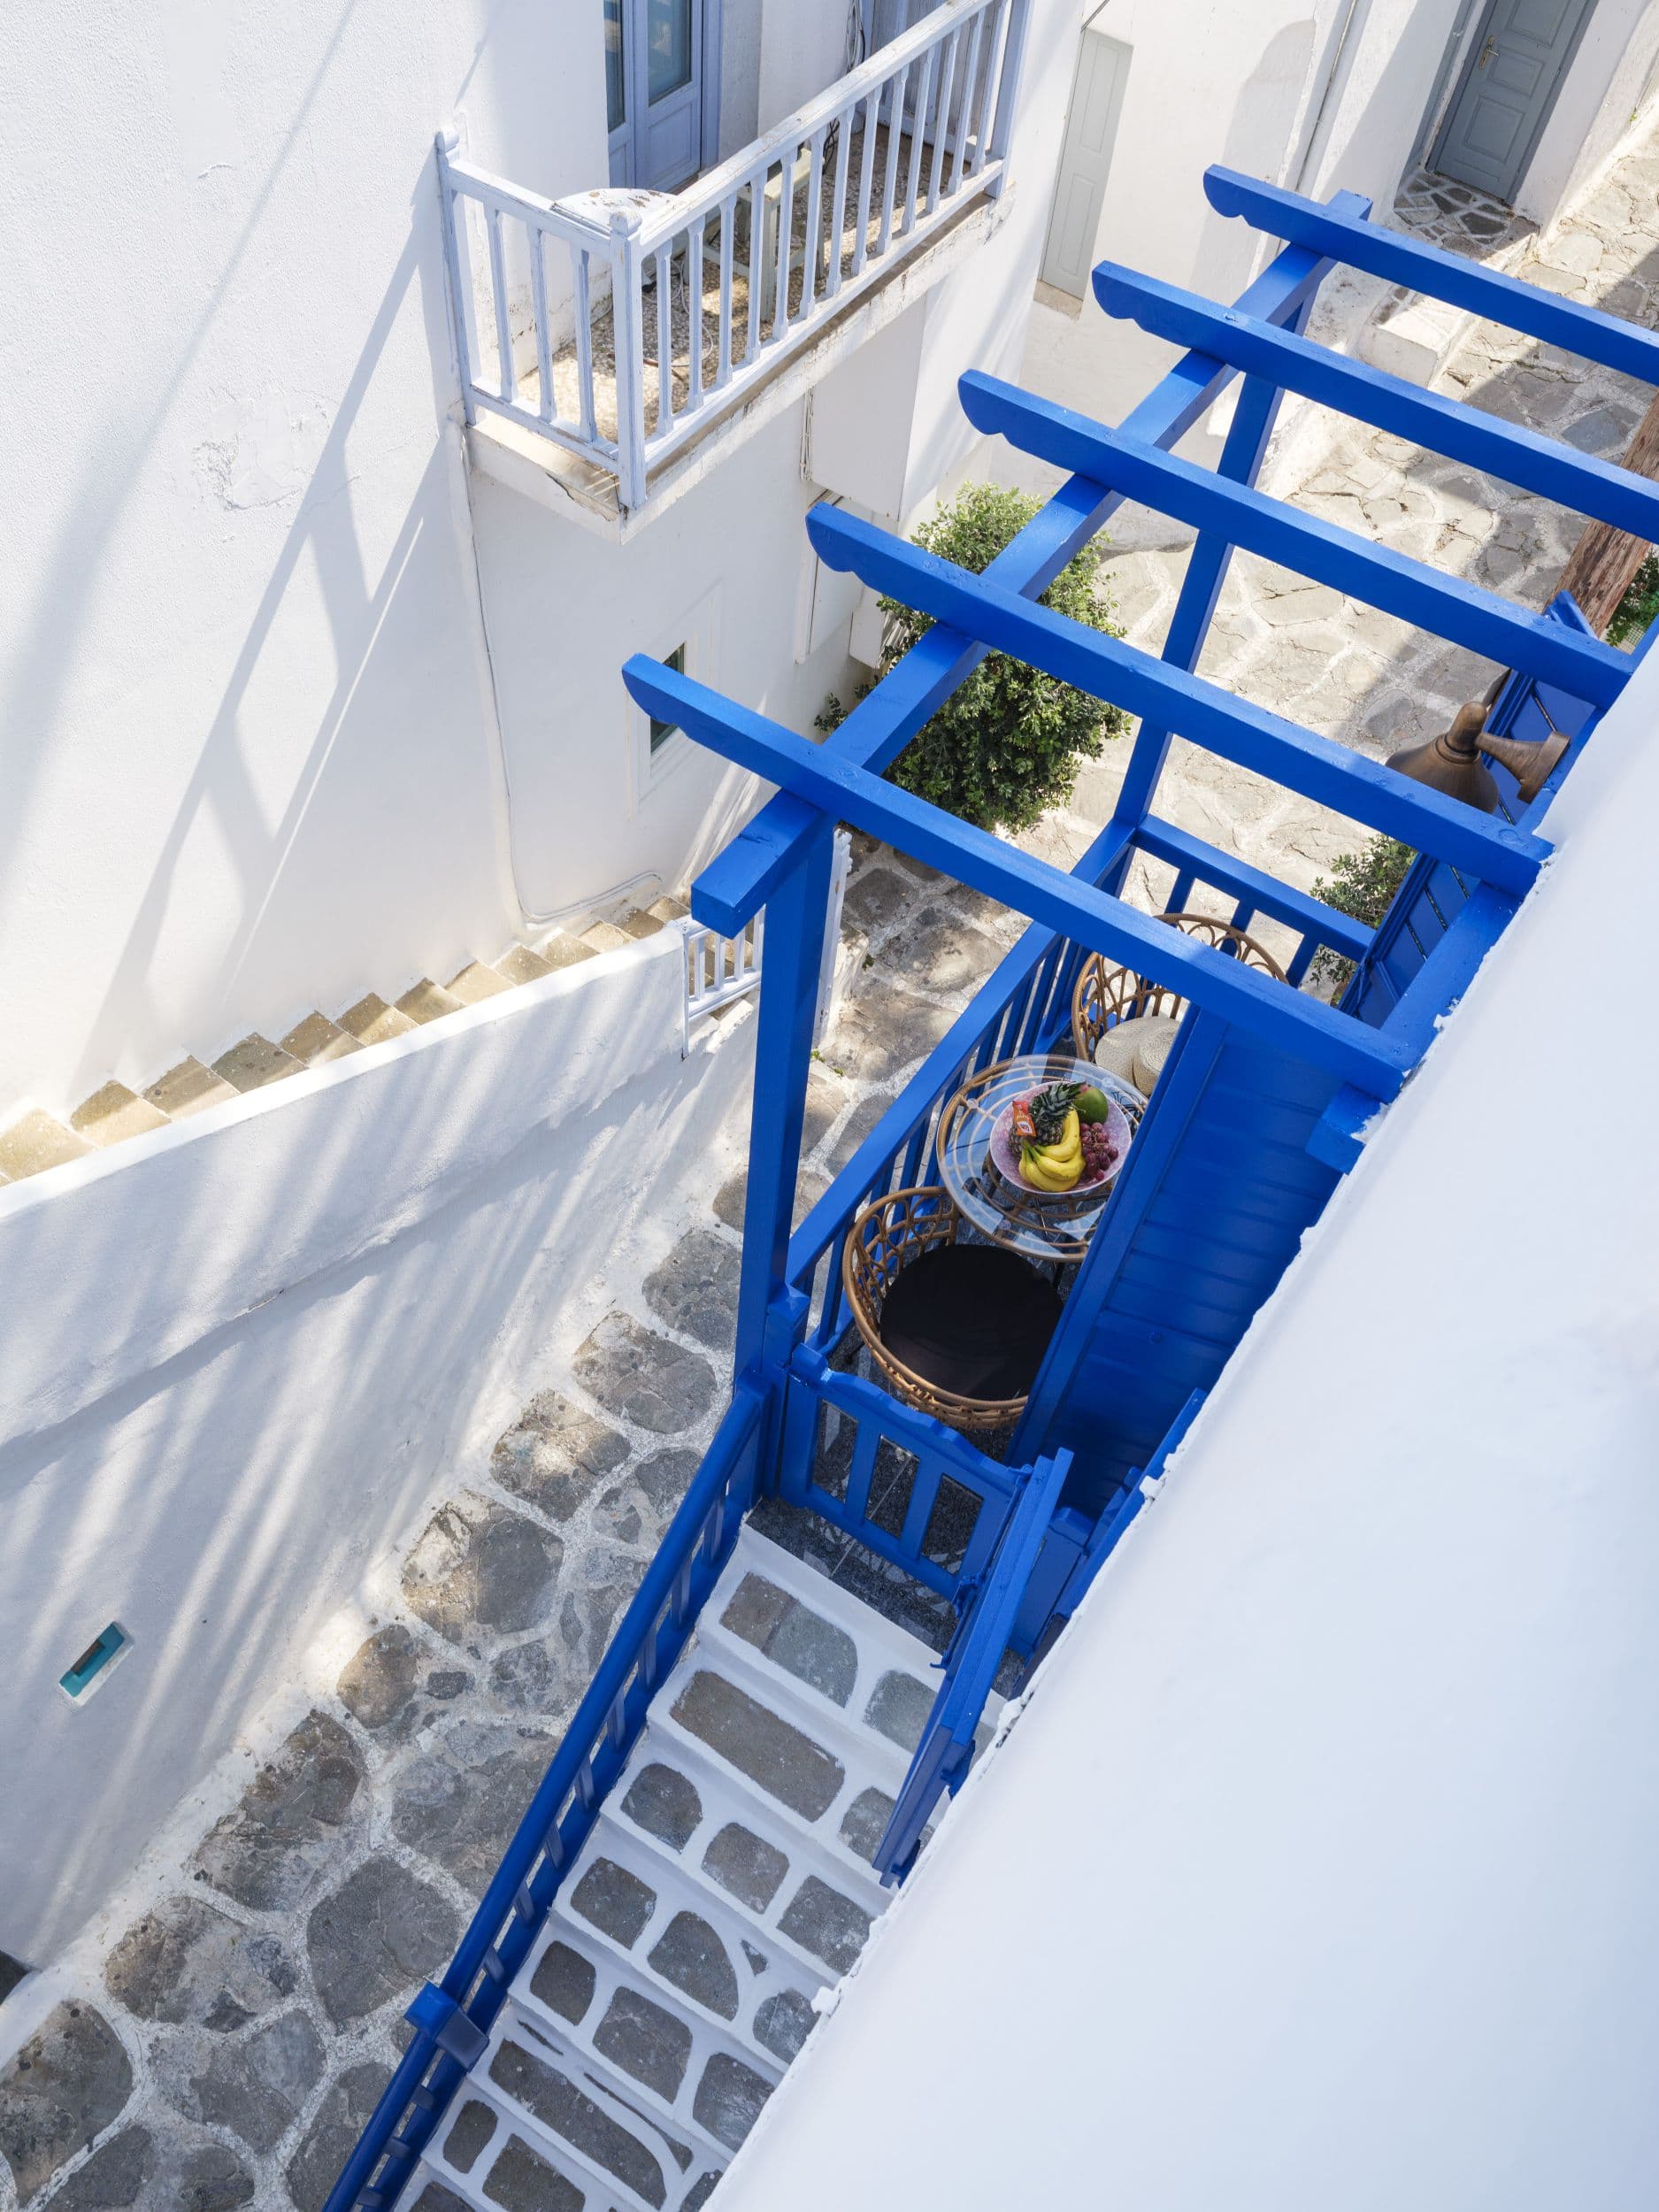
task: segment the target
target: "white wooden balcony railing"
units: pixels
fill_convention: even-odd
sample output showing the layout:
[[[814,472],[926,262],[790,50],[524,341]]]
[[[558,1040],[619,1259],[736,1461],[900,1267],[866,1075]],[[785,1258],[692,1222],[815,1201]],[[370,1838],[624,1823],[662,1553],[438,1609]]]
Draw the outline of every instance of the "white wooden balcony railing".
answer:
[[[468,422],[481,411],[508,419],[612,474],[621,509],[642,506],[652,475],[699,434],[717,414],[810,345],[830,319],[883,283],[974,201],[1001,192],[1028,0],[948,0],[768,134],[675,196],[596,192],[550,203],[460,160],[441,139],[439,169],[457,348]]]

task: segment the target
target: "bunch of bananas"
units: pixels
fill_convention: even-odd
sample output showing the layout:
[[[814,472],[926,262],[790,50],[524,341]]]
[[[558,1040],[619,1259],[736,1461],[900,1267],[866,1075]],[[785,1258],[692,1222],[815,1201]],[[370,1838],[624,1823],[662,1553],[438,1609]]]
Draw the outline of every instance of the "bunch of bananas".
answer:
[[[1028,1141],[1021,1147],[1020,1164],[1023,1175],[1036,1189],[1056,1194],[1071,1190],[1082,1176],[1084,1163],[1079,1115],[1074,1107],[1067,1110],[1059,1139],[1045,1145]]]

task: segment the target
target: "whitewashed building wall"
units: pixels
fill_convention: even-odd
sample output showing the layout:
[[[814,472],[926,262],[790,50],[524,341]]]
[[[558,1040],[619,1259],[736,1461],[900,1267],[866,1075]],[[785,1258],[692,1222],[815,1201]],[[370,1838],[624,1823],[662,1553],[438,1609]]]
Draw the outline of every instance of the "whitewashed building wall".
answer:
[[[372,0],[349,10],[167,0],[153,10],[36,14],[26,60],[0,86],[0,125],[15,156],[0,232],[13,296],[0,349],[19,429],[0,465],[11,587],[0,601],[0,695],[8,792],[0,845],[0,1118],[27,1102],[65,1111],[111,1075],[140,1087],[188,1052],[209,1060],[251,1029],[278,1037],[300,1017],[491,956],[534,914],[572,912],[643,876],[673,888],[753,799],[743,781],[690,761],[641,792],[618,667],[694,616],[717,641],[720,680],[803,726],[846,674],[851,597],[825,599],[803,636],[803,400],[620,551],[467,475],[458,431],[432,150],[435,130],[458,119],[470,159],[550,198],[608,180],[600,0],[471,0],[415,13]],[[1020,207],[987,250],[942,284],[965,303],[947,331],[951,379],[887,396],[922,453],[944,452],[938,424],[995,310],[998,357],[1023,334],[1054,135],[1021,128],[1015,142]],[[723,49],[723,143],[833,79],[845,57],[845,12],[786,0],[731,0]],[[1033,53],[1068,52],[1081,13],[1075,0],[1034,0]]]

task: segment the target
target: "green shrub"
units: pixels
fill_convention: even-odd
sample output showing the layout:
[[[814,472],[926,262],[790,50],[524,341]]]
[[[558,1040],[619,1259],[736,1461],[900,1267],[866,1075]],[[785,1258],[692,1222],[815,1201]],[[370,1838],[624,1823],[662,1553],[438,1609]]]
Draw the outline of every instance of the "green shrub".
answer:
[[[1607,630],[1607,641],[1617,647],[1635,643],[1646,632],[1659,613],[1659,552],[1650,552],[1645,558],[1611,618]]]
[[[1332,879],[1316,879],[1313,895],[1340,911],[1374,928],[1381,923],[1417,854],[1408,844],[1379,833],[1358,853],[1340,855],[1333,865]],[[1340,994],[1354,971],[1353,962],[1322,945],[1310,965],[1310,975],[1314,983],[1330,986],[1333,997]]]
[[[1069,799],[1081,761],[1099,757],[1105,740],[1127,731],[1128,715],[1001,653],[991,652],[913,739],[887,772],[897,785],[981,828],[1018,830],[1032,826],[1046,810]],[[964,487],[953,503],[915,533],[914,543],[974,573],[981,572],[1038,511],[1039,502],[994,485],[972,483]],[[1110,603],[1095,588],[1099,554],[1092,545],[1078,554],[1043,594],[1041,603],[1094,629],[1121,636],[1110,618]],[[879,604],[889,624],[880,671],[883,675],[932,627],[931,618],[885,597]],[[849,710],[832,695],[816,725],[823,732],[836,728]]]

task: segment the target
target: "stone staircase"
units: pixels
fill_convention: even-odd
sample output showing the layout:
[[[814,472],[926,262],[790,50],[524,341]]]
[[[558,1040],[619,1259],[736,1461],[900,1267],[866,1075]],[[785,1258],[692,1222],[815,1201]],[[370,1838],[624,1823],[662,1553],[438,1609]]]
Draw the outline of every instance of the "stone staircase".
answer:
[[[0,1185],[24,1179],[101,1148],[152,1131],[315,1065],[338,1059],[582,961],[654,934],[688,911],[683,902],[666,896],[617,922],[600,919],[576,933],[557,930],[534,947],[515,941],[491,962],[472,961],[443,985],[423,977],[391,1002],[371,992],[334,1018],[314,1010],[275,1042],[255,1032],[239,1040],[211,1064],[187,1056],[139,1094],[118,1081],[106,1082],[64,1120],[42,1109],[30,1109],[0,1132]]]
[[[871,1865],[939,1681],[933,1650],[746,1525],[687,1650],[655,1698],[642,1734],[575,1862],[476,2062],[401,2202],[416,2212],[696,2212],[815,2024],[820,1995],[853,1965],[888,1898]]]

